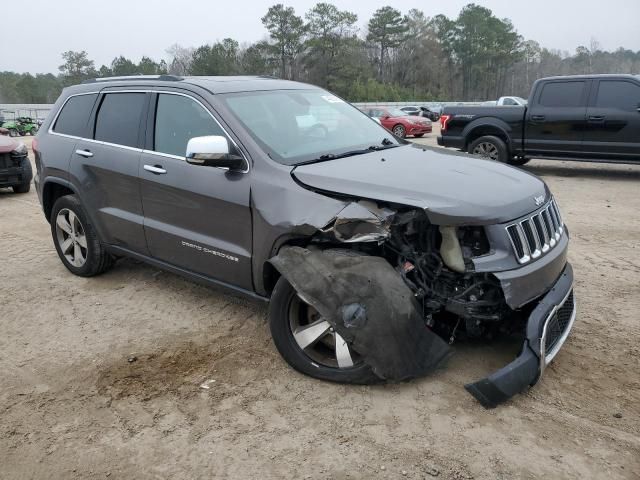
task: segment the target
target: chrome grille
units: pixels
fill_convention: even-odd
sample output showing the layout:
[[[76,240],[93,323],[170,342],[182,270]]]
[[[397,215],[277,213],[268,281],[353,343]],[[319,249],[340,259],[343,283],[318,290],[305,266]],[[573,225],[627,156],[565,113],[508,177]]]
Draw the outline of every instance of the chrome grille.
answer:
[[[564,230],[564,225],[561,218],[559,210],[554,200],[551,200],[543,209],[517,222],[507,226],[507,232],[518,261],[521,265],[538,258],[556,246],[562,235]]]

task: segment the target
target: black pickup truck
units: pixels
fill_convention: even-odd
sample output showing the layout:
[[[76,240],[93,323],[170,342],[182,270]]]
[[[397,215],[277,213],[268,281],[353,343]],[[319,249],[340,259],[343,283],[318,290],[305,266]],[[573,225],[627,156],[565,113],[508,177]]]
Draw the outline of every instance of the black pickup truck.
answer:
[[[541,158],[605,162],[640,163],[640,75],[590,75],[578,76],[552,77],[538,80],[534,83],[527,106],[465,106],[445,108],[440,119],[442,128],[437,143],[442,146],[456,148],[478,155],[514,165],[522,165],[532,158]]]

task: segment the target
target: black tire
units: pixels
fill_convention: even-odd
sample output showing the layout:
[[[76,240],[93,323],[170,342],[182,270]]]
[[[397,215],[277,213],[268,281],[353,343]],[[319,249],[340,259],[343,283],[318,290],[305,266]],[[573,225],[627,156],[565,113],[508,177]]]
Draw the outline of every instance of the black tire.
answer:
[[[68,195],[59,198],[53,206],[50,221],[52,236],[56,250],[61,260],[67,269],[73,274],[84,277],[90,277],[103,273],[112,267],[115,262],[114,257],[108,253],[104,247],[100,242],[94,228],[84,210],[78,198],[74,195]],[[56,222],[59,212],[64,209],[73,212],[77,217],[82,227],[84,235],[86,239],[86,259],[83,265],[79,266],[72,265],[62,252],[60,243],[58,239],[57,222]]]
[[[399,124],[396,124],[392,129],[392,133],[396,136],[404,139],[406,136],[406,129],[403,125]]]
[[[420,134],[415,134],[414,137],[417,138],[422,138],[424,135],[424,133]]]
[[[13,185],[12,188],[14,193],[19,194],[24,194],[29,192],[31,187],[31,182],[27,182],[19,185]]]
[[[374,374],[369,366],[362,362],[349,368],[326,367],[315,362],[297,345],[290,327],[290,305],[296,295],[296,291],[284,277],[280,277],[272,293],[269,308],[269,322],[271,334],[277,349],[288,364],[296,370],[312,377],[333,382],[357,384],[367,384],[380,383],[382,380]]]
[[[517,166],[521,166],[524,165],[530,161],[530,159],[529,158],[517,157],[513,157],[507,162],[511,165]]]
[[[12,188],[15,193],[19,194],[28,193],[31,187],[31,180],[33,176],[31,164],[28,158],[26,156],[22,161],[22,165],[21,165],[24,170],[24,176],[30,180],[22,184],[16,185],[15,184]]]
[[[490,159],[504,163],[508,163],[510,156],[508,148],[505,142],[501,139],[494,136],[482,136],[472,142],[468,147],[468,153],[481,156]],[[488,145],[492,146],[491,153],[484,154],[479,151]],[[495,152],[495,159],[493,156],[493,152]]]

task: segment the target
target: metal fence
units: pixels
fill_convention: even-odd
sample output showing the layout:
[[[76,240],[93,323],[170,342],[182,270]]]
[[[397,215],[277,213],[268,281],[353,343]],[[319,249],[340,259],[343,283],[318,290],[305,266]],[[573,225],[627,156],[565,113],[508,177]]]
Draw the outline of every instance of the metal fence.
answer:
[[[4,117],[5,120],[10,120],[16,117],[29,117],[36,119],[44,120],[49,113],[53,106],[52,104],[0,104],[0,117]]]

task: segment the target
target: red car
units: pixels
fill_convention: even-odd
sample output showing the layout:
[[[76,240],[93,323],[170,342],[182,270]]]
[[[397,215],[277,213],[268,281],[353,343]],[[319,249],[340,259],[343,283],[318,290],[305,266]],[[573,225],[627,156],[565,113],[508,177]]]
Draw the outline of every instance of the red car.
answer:
[[[368,110],[367,114],[371,117],[378,119],[383,126],[398,137],[403,138],[410,135],[418,138],[423,136],[424,134],[432,132],[432,123],[429,119],[419,116],[409,115],[405,112],[396,108],[374,108]]]

